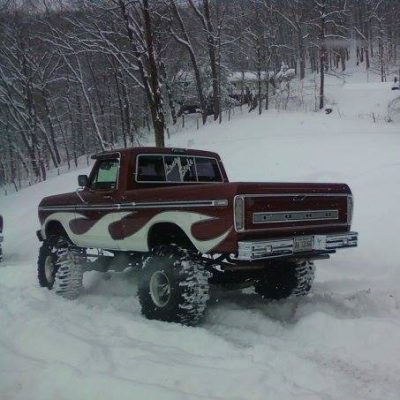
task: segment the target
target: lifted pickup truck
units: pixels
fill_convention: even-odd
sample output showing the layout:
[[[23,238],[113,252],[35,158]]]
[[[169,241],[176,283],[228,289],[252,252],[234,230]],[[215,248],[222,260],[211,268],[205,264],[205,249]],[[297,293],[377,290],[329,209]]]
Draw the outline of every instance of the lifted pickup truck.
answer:
[[[92,156],[96,160],[89,177],[81,174],[78,179],[80,188],[75,192],[48,197],[42,200],[39,206],[40,230],[37,237],[43,242],[38,259],[38,276],[40,284],[68,298],[75,298],[81,289],[83,271],[90,270],[124,269],[134,265],[140,268],[138,294],[143,314],[149,318],[194,325],[203,316],[209,296],[209,285],[214,284],[234,288],[254,286],[256,292],[266,299],[279,299],[307,294],[311,287],[314,275],[314,260],[327,258],[337,250],[357,246],[357,233],[350,231],[353,207],[352,193],[346,184],[275,183],[230,183],[219,156],[211,152],[185,149],[141,147],[105,152]]]

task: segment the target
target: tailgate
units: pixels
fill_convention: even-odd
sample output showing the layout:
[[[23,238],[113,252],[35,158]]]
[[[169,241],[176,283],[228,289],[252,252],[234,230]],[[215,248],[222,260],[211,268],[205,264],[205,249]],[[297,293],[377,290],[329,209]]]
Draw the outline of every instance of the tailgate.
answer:
[[[343,226],[349,224],[348,205],[351,197],[345,193],[303,193],[295,194],[265,194],[243,195],[244,204],[245,230],[254,231],[275,228],[292,228],[293,230],[302,227]]]

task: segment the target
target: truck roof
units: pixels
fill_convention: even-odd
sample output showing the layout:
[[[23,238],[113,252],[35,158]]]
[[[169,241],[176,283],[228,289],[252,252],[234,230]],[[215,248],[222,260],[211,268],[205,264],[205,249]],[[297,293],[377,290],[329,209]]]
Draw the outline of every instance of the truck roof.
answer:
[[[115,157],[119,155],[123,156],[124,155],[149,154],[187,154],[194,156],[210,157],[219,159],[220,158],[218,154],[213,152],[192,149],[182,148],[167,147],[163,148],[159,147],[132,147],[128,148],[124,148],[111,150],[98,153],[92,156],[92,159],[107,157]]]

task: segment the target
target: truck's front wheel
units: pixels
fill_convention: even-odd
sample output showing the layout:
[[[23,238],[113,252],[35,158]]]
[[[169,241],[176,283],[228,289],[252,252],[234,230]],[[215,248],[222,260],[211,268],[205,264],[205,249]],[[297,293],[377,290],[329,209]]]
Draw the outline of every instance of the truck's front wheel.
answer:
[[[300,262],[294,262],[290,261],[278,263],[267,267],[263,275],[263,278],[255,284],[255,288],[256,292],[266,299],[274,300],[278,300],[286,298],[290,296],[303,296],[308,294],[313,284],[315,267],[312,261],[308,260],[304,260]]]
[[[169,246],[163,246],[156,249],[145,259],[139,279],[138,295],[142,310],[142,314],[148,318],[191,325],[196,324],[204,314],[209,296],[208,273],[201,264],[194,259],[185,251]]]
[[[44,241],[39,253],[38,264],[38,279],[41,286],[50,289],[54,289],[57,294],[69,299],[73,299],[78,296],[82,288],[83,272],[80,263],[80,251],[72,248],[68,240],[61,237],[56,239]]]
[[[55,278],[56,270],[56,256],[53,251],[53,246],[49,240],[43,241],[43,243],[39,251],[39,254],[37,268],[38,278],[40,286],[45,287],[49,289],[53,288]]]

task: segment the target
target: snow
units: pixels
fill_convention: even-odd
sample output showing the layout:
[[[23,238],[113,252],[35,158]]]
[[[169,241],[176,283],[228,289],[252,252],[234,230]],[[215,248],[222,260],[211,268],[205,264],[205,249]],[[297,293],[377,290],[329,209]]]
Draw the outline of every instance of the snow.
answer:
[[[291,399],[312,400],[327,399],[398,400],[400,396],[400,258],[398,205],[400,201],[400,125],[386,123],[384,118],[360,117],[359,113],[382,115],[393,94],[388,84],[350,83],[328,86],[328,94],[335,110],[329,115],[322,113],[269,112],[260,117],[237,112],[230,122],[215,123],[198,130],[174,134],[170,145],[213,150],[220,153],[231,180],[345,182],[351,186],[355,197],[354,229],[360,232],[359,249],[341,251],[330,260],[317,262],[316,282],[311,295],[303,299],[266,303],[249,291],[213,293],[205,321],[197,328],[146,320],[141,314],[136,294],[136,273],[132,271],[104,274],[93,272],[85,274],[85,291],[78,300],[67,301],[38,286],[35,267],[39,244],[34,233],[38,229],[37,204],[43,196],[75,189],[77,173],[86,173],[87,169],[67,173],[0,199],[0,209],[5,219],[4,261],[0,268],[0,398],[5,400],[88,399]]]
[[[337,109],[340,114],[349,117],[357,117],[363,119],[387,121],[389,117],[388,103],[396,98],[400,96],[399,91],[392,91],[393,82],[387,82],[383,83],[379,82],[371,82],[369,83],[346,83],[340,87],[335,87],[331,88],[332,95],[340,98],[340,104],[337,105]]]

